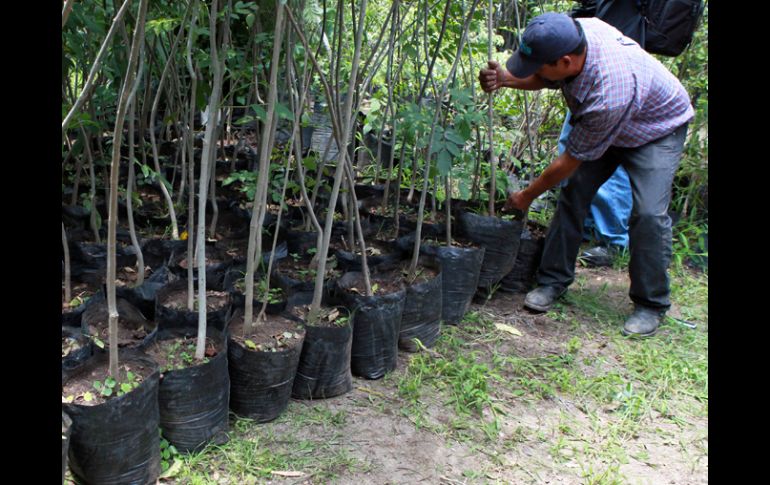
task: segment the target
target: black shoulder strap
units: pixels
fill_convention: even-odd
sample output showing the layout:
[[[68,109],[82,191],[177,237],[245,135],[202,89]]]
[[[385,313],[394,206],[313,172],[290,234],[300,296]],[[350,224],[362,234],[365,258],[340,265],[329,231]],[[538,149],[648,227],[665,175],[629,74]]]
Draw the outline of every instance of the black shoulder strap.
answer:
[[[642,16],[646,18],[648,9],[647,11],[648,4],[647,0],[635,0],[635,2],[639,11]]]

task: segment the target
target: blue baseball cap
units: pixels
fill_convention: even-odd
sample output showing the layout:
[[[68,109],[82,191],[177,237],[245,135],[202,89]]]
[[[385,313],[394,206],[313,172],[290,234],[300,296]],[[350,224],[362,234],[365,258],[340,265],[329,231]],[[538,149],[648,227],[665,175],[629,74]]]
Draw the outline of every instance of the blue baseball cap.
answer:
[[[534,18],[525,29],[519,48],[514,53],[507,61],[506,68],[512,75],[518,78],[526,78],[535,73],[543,64],[550,63],[575,50],[581,43],[584,37],[582,29],[577,22],[567,15],[562,13],[546,13]]]

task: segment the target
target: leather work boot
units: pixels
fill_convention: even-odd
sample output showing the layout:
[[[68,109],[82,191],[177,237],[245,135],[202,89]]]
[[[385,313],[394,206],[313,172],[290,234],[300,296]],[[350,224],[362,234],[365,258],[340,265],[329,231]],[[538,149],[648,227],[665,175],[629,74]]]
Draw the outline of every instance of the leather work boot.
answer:
[[[650,337],[656,334],[665,313],[665,311],[657,309],[645,307],[637,305],[634,311],[626,321],[621,331],[623,335],[637,337]]]
[[[597,246],[584,251],[578,258],[582,263],[589,267],[612,267],[612,253],[605,247],[601,246]]]
[[[527,293],[524,303],[525,307],[536,311],[543,312],[548,311],[554,302],[566,292],[566,288],[558,286],[547,286],[541,286]]]

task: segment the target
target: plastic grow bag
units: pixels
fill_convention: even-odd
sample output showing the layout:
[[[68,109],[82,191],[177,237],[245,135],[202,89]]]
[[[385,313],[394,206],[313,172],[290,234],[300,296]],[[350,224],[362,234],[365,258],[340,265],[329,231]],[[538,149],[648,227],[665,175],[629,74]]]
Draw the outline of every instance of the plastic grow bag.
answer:
[[[419,350],[419,346],[413,340],[418,339],[427,348],[433,347],[440,334],[440,325],[442,314],[442,273],[437,263],[428,265],[439,270],[438,274],[427,281],[410,285],[406,289],[406,295],[399,335],[399,348],[410,352],[415,352]]]
[[[434,254],[441,263],[442,271],[442,319],[445,324],[456,324],[460,322],[469,308],[478,285],[478,281],[485,253],[485,248],[470,248],[423,245],[420,250],[426,254]]]
[[[160,442],[158,434],[159,420],[158,395],[159,372],[157,364],[151,358],[131,350],[120,350],[120,363],[139,363],[154,370],[136,389],[119,397],[114,397],[99,405],[87,406],[71,403],[63,403],[62,407],[72,420],[69,453],[70,467],[74,475],[86,483],[93,483],[113,485],[156,483],[160,469]],[[75,373],[64,377],[68,379],[82,372],[89,372],[99,365],[107,366],[108,357],[107,353],[97,354]]]
[[[398,337],[406,294],[405,288],[387,295],[363,296],[346,292],[359,277],[359,272],[348,272],[337,281],[337,294],[345,306],[353,310],[353,339],[351,351],[351,372],[355,375],[369,379],[378,379],[397,367]]]
[[[379,254],[367,254],[367,265],[371,270],[378,266],[391,267],[402,260],[404,252],[398,245],[390,241],[377,241],[379,246],[386,248],[386,252]],[[336,249],[335,254],[341,268],[347,271],[362,271],[362,258],[360,254],[340,249]],[[360,252],[360,247],[356,239],[356,250]],[[366,241],[367,250],[369,250],[371,243]]]
[[[81,328],[77,327],[70,327],[62,326],[62,339],[72,344],[78,345],[79,348],[72,350],[66,355],[62,357],[62,370],[72,370],[83,364],[93,354],[92,344],[91,340],[83,334]]]
[[[349,318],[345,325],[328,327],[305,325],[306,334],[292,390],[292,397],[300,399],[314,399],[334,397],[352,391],[351,356],[353,330],[352,323]],[[349,314],[347,309],[338,307],[341,313]]]
[[[205,268],[206,276],[206,286],[208,290],[222,291],[225,272],[231,267],[233,263],[232,258],[221,256],[217,250],[213,248],[207,248],[207,257],[216,257],[224,260],[215,263],[207,264]],[[186,249],[185,251],[172,257],[168,266],[171,272],[175,274],[180,279],[186,280],[188,276],[188,269],[180,264],[183,260],[187,259]],[[197,282],[198,276],[198,268],[194,266],[193,271],[193,277]],[[189,265],[189,260],[185,262]]]
[[[191,367],[164,372],[160,380],[158,397],[161,429],[165,438],[181,452],[197,451],[207,443],[224,444],[227,440],[230,383],[227,360],[227,339],[219,330],[209,327],[206,336],[221,344],[220,351],[206,363],[202,363]],[[191,336],[197,334],[197,326],[186,329],[159,330],[155,341],[163,340],[180,336]]]
[[[165,302],[168,295],[182,289],[187,290],[187,280],[178,280],[167,284],[156,293],[155,318],[159,328],[163,329],[192,327],[197,328],[198,322],[198,311],[188,311],[186,308],[181,310],[169,307]],[[221,331],[224,329],[231,310],[231,303],[228,295],[228,303],[221,308],[206,312],[206,322],[208,326],[211,326]],[[195,295],[197,299],[197,286],[196,284]]]
[[[141,312],[134,305],[122,298],[116,298],[116,305],[119,317],[118,326],[124,330],[136,331],[136,336],[126,341],[118,342],[119,347],[142,349],[153,337],[157,330],[157,325],[155,321],[147,320]],[[86,309],[81,318],[81,330],[84,335],[90,336],[90,326],[101,330],[102,334],[100,338],[105,343],[105,348],[94,347],[94,353],[107,353],[108,340],[103,331],[108,327],[108,305],[104,297],[100,296],[95,302]],[[144,337],[140,332],[143,331]]]
[[[475,243],[485,248],[484,258],[481,269],[478,282],[479,287],[489,288],[498,282],[513,269],[519,248],[521,233],[524,225],[522,220],[504,220],[497,217],[481,216],[473,213],[461,212],[457,218],[459,230],[466,237]]]
[[[544,246],[545,235],[536,236],[526,227],[522,234],[519,249],[514,267],[511,272],[502,279],[500,289],[504,291],[513,292],[528,292],[534,287],[536,274],[541,259]]]
[[[117,297],[123,298],[138,308],[143,315],[148,319],[155,320],[155,303],[157,292],[170,282],[178,279],[174,274],[170,272],[166,266],[161,266],[146,279],[142,285],[135,287],[116,287],[116,293]]]
[[[245,306],[245,293],[240,290],[236,287],[236,283],[239,279],[243,279],[246,271],[245,265],[238,265],[230,268],[225,274],[223,284],[224,290],[230,294],[233,311],[237,309],[243,309]],[[266,309],[266,313],[272,315],[278,314],[282,312],[286,309],[287,301],[285,294],[283,294],[277,302],[268,302]],[[253,308],[261,308],[263,302],[258,299],[261,295],[258,292],[257,284],[255,284],[254,291]],[[279,284],[271,282],[270,288],[280,288]],[[260,280],[262,276],[255,274],[255,283]]]
[[[144,241],[141,246],[145,264],[153,268],[158,268],[167,265],[171,259],[180,254],[186,254],[187,248],[187,241],[175,240],[150,239]]]
[[[67,468],[67,459],[71,429],[72,421],[66,413],[62,410],[62,485],[64,481]]]
[[[251,350],[230,338],[228,344],[228,361],[230,377],[230,408],[235,414],[253,419],[259,422],[268,422],[278,417],[286,408],[291,395],[303,344],[303,341],[293,347],[276,352]],[[281,316],[293,321],[302,322],[298,319],[287,314]],[[301,339],[305,337],[304,332]]]

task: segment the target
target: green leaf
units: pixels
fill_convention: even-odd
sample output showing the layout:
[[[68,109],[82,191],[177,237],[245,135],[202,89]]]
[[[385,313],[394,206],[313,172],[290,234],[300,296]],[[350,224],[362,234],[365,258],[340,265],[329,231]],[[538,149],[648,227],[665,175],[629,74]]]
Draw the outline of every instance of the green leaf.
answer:
[[[461,146],[465,144],[465,139],[464,139],[456,132],[452,129],[450,127],[450,129],[445,130],[444,135],[448,140],[452,141]]]
[[[264,121],[265,123],[267,118],[267,114],[265,110],[261,105],[253,104],[250,107],[254,110],[256,115],[258,119],[264,123]]]
[[[294,114],[289,108],[284,105],[280,103],[275,103],[275,109],[276,115],[281,118],[286,119],[290,121],[294,121]]]
[[[206,109],[207,103],[205,89],[196,89],[196,103],[198,110],[202,111]],[[203,68],[207,66],[201,65],[199,67]],[[208,33],[208,30],[205,31]]]
[[[253,13],[249,13],[246,17],[246,22],[249,28],[253,28],[252,27],[255,21],[255,16]]]
[[[99,381],[94,381],[93,383],[93,387],[97,390],[101,390],[102,388],[103,387],[101,382]]]
[[[180,460],[174,460],[173,464],[160,475],[159,478],[170,478],[176,475],[179,471],[181,469],[182,463]]]
[[[443,150],[438,153],[437,161],[438,159],[438,170],[440,175],[445,176],[451,171],[451,158],[449,153],[447,150]]]
[[[283,337],[289,339],[287,338],[292,338],[293,334],[290,332],[284,332],[283,335]]]
[[[130,371],[128,371],[127,374],[127,379],[131,381],[133,381],[135,377],[135,375]]]
[[[115,379],[111,377],[107,377],[105,380],[105,386],[109,388],[113,388],[115,387],[117,383]]]
[[[86,402],[90,402],[94,399],[94,395],[90,392],[85,392],[83,395],[83,397]]]
[[[179,19],[165,18],[156,19],[150,20],[146,22],[146,30],[152,32],[156,35],[162,32],[167,32],[172,30],[176,25],[179,21]]]
[[[455,127],[462,138],[466,140],[470,139],[472,127],[463,117],[455,125]]]
[[[461,153],[460,149],[456,144],[452,143],[447,143],[446,142],[445,147],[454,157],[458,157]]]
[[[444,141],[436,140],[434,138],[434,141],[431,146],[430,156],[436,153],[437,153],[442,150],[445,150],[445,143]]]
[[[131,384],[129,383],[122,383],[121,386],[121,392],[122,390],[125,394],[126,393],[130,392],[133,388]]]
[[[255,343],[253,341],[249,340],[245,340],[244,343],[248,348],[252,349],[256,349],[257,347]]]
[[[108,387],[104,387],[101,392],[102,395],[108,397],[112,395],[113,391],[112,389]]]
[[[95,345],[97,345],[99,348],[104,349],[105,347],[105,345],[103,341],[96,337],[92,337],[92,339]]]
[[[468,178],[462,178],[460,181],[459,185],[460,199],[464,200],[468,200],[470,197],[470,184],[467,179]]]
[[[255,118],[247,115],[238,119],[235,123],[237,125],[244,125],[254,120]]]
[[[102,218],[99,212],[97,211],[95,211],[96,226],[97,230],[101,229],[102,225]]]
[[[164,184],[169,192],[172,192],[173,188],[170,182],[161,174],[157,174],[158,179]]]

